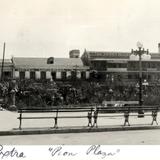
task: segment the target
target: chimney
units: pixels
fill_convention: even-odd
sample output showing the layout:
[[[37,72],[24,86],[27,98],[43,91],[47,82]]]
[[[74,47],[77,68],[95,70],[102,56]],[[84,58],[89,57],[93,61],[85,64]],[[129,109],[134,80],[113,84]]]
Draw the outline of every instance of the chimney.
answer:
[[[54,64],[54,57],[49,57],[47,60],[47,64]]]
[[[71,50],[69,53],[69,57],[72,58],[79,58],[80,54],[80,50],[74,49],[76,50]]]
[[[158,53],[160,53],[160,43],[158,43]]]

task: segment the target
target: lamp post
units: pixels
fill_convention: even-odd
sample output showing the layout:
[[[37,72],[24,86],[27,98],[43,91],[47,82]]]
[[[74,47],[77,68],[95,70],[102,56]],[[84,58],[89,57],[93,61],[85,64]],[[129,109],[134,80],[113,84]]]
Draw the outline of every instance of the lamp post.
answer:
[[[1,70],[1,81],[5,80],[4,79],[3,71],[4,65],[5,52],[5,47],[6,45],[4,41],[3,50],[3,56]]]
[[[142,94],[142,55],[146,53],[148,54],[149,52],[147,48],[146,52],[143,47],[142,43],[138,42],[137,43],[138,50],[133,50],[132,48],[132,54],[138,55],[139,57],[139,105],[142,106],[143,105]],[[143,114],[144,114],[141,108],[138,113],[140,115],[137,117],[144,117]]]
[[[10,93],[11,95],[12,104],[10,106],[10,110],[16,110],[16,97],[17,87],[16,80],[13,79],[11,82],[11,87],[12,89]]]

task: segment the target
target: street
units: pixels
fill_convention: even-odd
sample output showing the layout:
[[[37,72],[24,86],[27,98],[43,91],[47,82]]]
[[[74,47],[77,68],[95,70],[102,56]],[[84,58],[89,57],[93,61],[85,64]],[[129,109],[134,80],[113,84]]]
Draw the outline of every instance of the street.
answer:
[[[87,133],[80,133],[54,134],[35,135],[7,136],[0,136],[0,142],[1,144],[12,145],[54,145],[58,144],[77,145],[98,144],[109,145],[149,145],[160,144],[160,130],[141,130],[137,131],[123,131],[107,132]]]

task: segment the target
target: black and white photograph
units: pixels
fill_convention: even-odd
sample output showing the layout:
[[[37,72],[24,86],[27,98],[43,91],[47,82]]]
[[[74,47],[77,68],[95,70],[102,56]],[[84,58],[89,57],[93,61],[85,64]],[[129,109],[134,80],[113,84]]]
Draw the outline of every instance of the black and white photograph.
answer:
[[[0,0],[0,158],[5,158],[4,145],[91,145],[86,154],[92,152],[97,155],[103,155],[101,149],[101,145],[138,145],[142,146],[149,145],[160,145],[160,117],[159,113],[160,109],[160,1],[156,0],[44,0]],[[75,153],[62,153],[61,148],[57,151],[49,147],[49,151],[54,155],[68,154],[73,156]],[[24,154],[15,153],[20,157],[25,158]],[[117,149],[113,155],[121,151]]]

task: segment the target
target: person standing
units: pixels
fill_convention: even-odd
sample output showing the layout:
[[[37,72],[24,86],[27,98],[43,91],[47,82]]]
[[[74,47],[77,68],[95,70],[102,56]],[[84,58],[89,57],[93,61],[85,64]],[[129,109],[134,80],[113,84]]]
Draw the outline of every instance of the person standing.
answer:
[[[125,127],[128,122],[128,126],[130,126],[129,119],[129,111],[125,111],[124,114],[125,122],[124,120],[124,125]]]
[[[152,122],[151,124],[152,126],[155,121],[158,126],[157,117],[157,111],[152,111]]]
[[[88,119],[88,127],[92,127],[92,112],[88,112],[88,117],[87,115]]]
[[[94,119],[93,127],[96,126],[96,129],[98,127],[97,122],[98,115],[98,111],[96,110],[95,109],[93,117]]]

